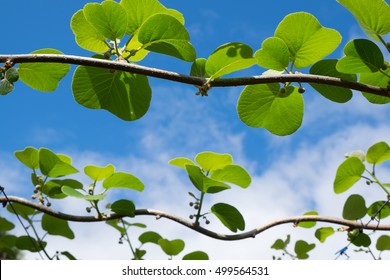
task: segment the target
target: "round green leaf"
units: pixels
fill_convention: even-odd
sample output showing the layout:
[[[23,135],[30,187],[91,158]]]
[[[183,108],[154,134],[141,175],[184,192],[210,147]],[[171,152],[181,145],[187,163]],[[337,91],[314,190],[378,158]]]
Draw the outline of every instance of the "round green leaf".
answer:
[[[112,165],[110,164],[104,167],[95,166],[91,165],[85,166],[84,171],[84,173],[92,179],[96,181],[99,181],[109,177],[114,173],[115,169],[116,168]]]
[[[58,156],[48,149],[42,147],[39,151],[39,166],[42,173],[42,174],[53,178],[60,177],[76,173],[79,171],[66,162],[62,161]]]
[[[211,178],[205,176],[203,179],[203,186],[204,192],[214,194],[212,193],[217,193],[225,190],[230,189],[230,186],[219,181],[211,179]]]
[[[122,200],[115,201],[111,206],[111,210],[117,214],[119,215],[133,217],[135,216],[135,206],[133,202],[129,200],[121,199]]]
[[[43,63],[19,63],[19,76],[21,81],[26,84],[32,88],[40,91],[47,92],[53,91],[57,88],[60,81],[70,70],[70,65],[62,63],[52,63],[47,62]],[[31,54],[64,54],[58,50],[46,48],[48,49],[43,49],[32,52]]]
[[[143,244],[147,243],[151,243],[158,244],[158,242],[161,238],[162,239],[161,235],[157,233],[152,231],[148,231],[141,234],[138,239]]]
[[[2,217],[0,217],[0,231],[2,234],[6,231],[10,231],[11,230],[15,227],[13,223],[10,222],[6,219]]]
[[[151,99],[151,91],[147,77],[140,75],[132,74],[120,71],[116,71],[112,74],[108,69],[80,66],[77,67],[73,77],[72,86],[73,94],[76,101],[80,104],[88,108],[95,109],[104,109],[109,111],[123,120],[132,121],[140,118],[148,111]]]
[[[367,152],[366,157],[367,162],[373,164],[378,164],[390,159],[390,149],[389,145],[385,142],[379,142],[370,147]]]
[[[200,192],[206,192],[205,188],[204,187],[204,179],[206,176],[204,175],[199,167],[194,165],[185,165],[185,168],[192,183]]]
[[[14,154],[16,158],[29,168],[32,169],[38,169],[39,167],[39,151],[36,149],[32,147],[26,147],[24,150],[20,151],[16,151]]]
[[[144,185],[138,178],[131,174],[122,172],[114,172],[110,177],[106,178],[103,182],[103,186],[105,189],[116,188],[123,188],[136,190],[141,192],[144,188]]]
[[[237,232],[237,230],[244,230],[245,228],[245,222],[243,217],[239,211],[234,207],[228,204],[222,203],[216,203],[218,204],[214,204],[211,208],[211,213],[212,213],[229,229],[233,232]]]
[[[371,241],[370,237],[366,234],[362,232],[359,232],[359,230],[356,230],[351,233],[348,234],[348,240],[350,240],[352,244],[353,244],[358,247],[362,246],[364,247],[368,247],[371,245]]]
[[[325,241],[329,236],[333,235],[335,231],[334,230],[332,227],[324,227],[316,230],[315,235],[315,236],[321,243],[325,242]]]
[[[294,250],[296,254],[298,259],[306,259],[310,256],[307,253],[313,249],[315,248],[315,244],[310,244],[303,240],[298,240],[295,245],[295,246]]]
[[[19,236],[16,240],[15,244],[18,249],[23,250],[27,250],[31,252],[37,252],[42,250],[46,247],[47,243],[42,241],[38,243],[38,242],[35,238],[27,236]]]
[[[206,72],[206,64],[207,60],[204,58],[197,58],[193,63],[191,67],[190,74],[191,76],[204,77],[208,78],[209,76]]]
[[[315,226],[316,224],[316,222],[314,221],[311,221],[307,222],[299,222],[298,225],[300,227],[307,228],[311,228]],[[318,212],[313,210],[311,211],[307,211],[309,212],[304,213],[304,215],[318,215]]]
[[[171,160],[168,163],[181,168],[186,169],[186,165],[195,165],[195,163],[189,159],[187,158],[175,158]]]
[[[46,182],[43,188],[41,188],[41,191],[45,194],[52,198],[59,199],[65,198],[67,196],[61,191],[62,186],[66,186],[70,187],[74,189],[82,189],[83,187],[82,183],[76,180],[70,179],[65,179],[63,180],[51,180]]]
[[[0,93],[1,95],[5,95],[11,92],[12,90],[13,92],[14,86],[12,82],[11,84],[11,82],[4,78],[5,79],[0,80]]]
[[[290,61],[291,59],[297,68],[304,68],[320,60],[335,50],[341,41],[341,35],[336,30],[323,27],[313,15],[303,12],[298,12],[287,15],[279,24],[275,32],[275,36],[283,40],[289,49],[290,55]]]
[[[273,249],[278,250],[282,250],[286,248],[286,245],[283,240],[279,239],[277,239],[273,244],[271,247]]]
[[[350,74],[341,73],[336,69],[336,65],[339,60],[333,59],[323,60],[319,61],[312,66],[310,70],[310,74],[317,75],[327,76],[339,78],[348,81],[356,81],[357,79],[356,75]],[[321,84],[310,83],[311,86],[323,96],[328,99],[332,101],[340,103],[344,103],[348,101],[352,98],[352,90],[344,88],[332,86]]]
[[[198,154],[197,154],[195,158],[195,160],[201,167],[204,171],[211,173],[218,169],[220,169],[224,167],[233,163],[233,159],[231,155],[229,154],[223,154],[212,152],[202,152]]]
[[[178,255],[181,251],[182,252],[185,246],[184,240],[178,239],[170,241],[166,239],[160,239],[159,238],[158,243],[162,249],[167,255],[172,256]]]
[[[263,41],[261,49],[256,52],[254,56],[257,60],[257,63],[261,66],[265,68],[272,69],[280,71],[284,71],[288,67],[290,56],[289,50],[286,44],[282,39],[276,37],[272,37]]]
[[[390,236],[388,235],[382,235],[377,239],[376,248],[377,250],[382,251],[386,250],[390,250]]]
[[[83,10],[80,10],[74,14],[71,20],[71,28],[75,36],[76,43],[81,47],[88,50],[95,52],[103,52],[107,51],[109,47],[107,45],[105,36],[101,33],[92,25],[85,18]]]
[[[359,82],[366,84],[377,86],[383,88],[387,88],[389,80],[390,72],[390,68],[386,69],[388,70],[382,70],[381,72],[369,73],[364,73],[360,74],[360,77]],[[386,104],[390,102],[390,97],[382,96],[375,95],[370,93],[364,93],[363,91],[363,96],[370,102],[376,104]],[[386,75],[382,74],[385,73]]]
[[[366,73],[375,72],[379,71],[384,64],[384,59],[383,55],[381,51],[377,45],[371,41],[364,39],[356,39],[349,42],[344,48],[344,52],[346,56],[340,59],[336,64],[336,68],[339,72],[355,74],[360,73]]]
[[[223,45],[217,48],[208,58],[205,66],[206,74],[213,79],[229,74],[233,72],[248,68],[252,66],[258,62],[253,56],[253,51],[251,47],[245,44],[238,42],[231,42]]]
[[[183,259],[184,260],[209,260],[209,257],[207,253],[200,251],[195,251],[190,253],[189,253],[184,256]]]
[[[121,0],[120,3],[121,6],[124,7],[127,13],[128,19],[127,33],[134,34],[147,19],[151,16],[157,14],[168,14],[176,18],[180,23],[184,24],[184,19],[181,13],[177,11],[172,9],[168,9],[164,6],[157,0]]]
[[[245,87],[239,98],[237,108],[239,119],[249,126],[258,128],[261,127],[266,129],[272,133],[281,136],[289,135],[296,131],[300,126],[302,122],[304,111],[304,103],[302,95],[296,89],[287,97],[278,96],[280,88],[279,84],[262,84],[258,85],[252,85]]]
[[[351,220],[355,220],[363,218],[367,213],[367,207],[366,207],[364,198],[359,195],[356,194],[349,196],[344,205],[343,212],[343,218],[346,219]]]
[[[75,237],[73,232],[70,228],[68,224],[68,221],[56,218],[46,214],[43,214],[41,224],[42,222],[42,228],[47,231],[48,234],[53,235],[57,235],[65,237],[69,239],[74,239],[74,236]]]
[[[334,182],[334,192],[337,194],[344,192],[354,185],[358,181],[361,179],[361,175],[365,172],[365,166],[359,158],[355,157],[349,157],[339,166],[337,170],[336,175]]]
[[[367,35],[374,39],[378,40],[378,35],[384,35],[390,32],[390,8],[386,1],[382,0],[336,0],[351,12],[355,17]]]
[[[367,214],[371,217],[375,217],[379,219],[383,219],[388,217],[389,215],[390,217],[390,204],[386,201],[376,201],[370,205],[367,211]]]
[[[61,189],[61,190],[65,195],[70,196],[76,198],[83,199],[87,201],[98,201],[103,200],[106,196],[105,194],[89,195],[85,195],[76,190],[72,188],[67,186],[63,186]]]
[[[238,165],[227,165],[221,169],[217,169],[212,173],[211,178],[217,180],[229,183],[232,183],[243,188],[247,188],[250,184],[251,182],[251,178],[247,171],[245,169]]]
[[[143,23],[138,32],[138,41],[143,44],[144,49],[155,52],[168,55],[187,61],[194,61],[196,58],[195,48],[189,42],[190,38],[187,31],[180,21],[179,21],[173,16],[165,14],[157,14],[150,17]]]
[[[124,35],[126,31],[127,27],[127,15],[126,11],[122,6],[117,3],[113,1],[105,1],[100,4],[96,3],[89,3],[85,5],[83,11],[85,18],[96,30],[102,34],[107,38],[113,41],[117,39],[121,39]]]

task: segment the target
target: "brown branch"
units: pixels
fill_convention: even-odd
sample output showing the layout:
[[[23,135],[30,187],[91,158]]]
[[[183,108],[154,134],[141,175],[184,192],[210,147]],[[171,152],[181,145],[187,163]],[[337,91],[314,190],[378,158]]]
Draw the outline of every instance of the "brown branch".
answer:
[[[271,228],[279,225],[292,223],[294,226],[300,222],[315,221],[340,225],[348,227],[349,230],[354,229],[362,229],[382,231],[390,231],[390,225],[382,224],[371,224],[365,225],[358,222],[332,217],[311,215],[301,216],[294,216],[281,219],[278,219],[254,229],[240,234],[228,235],[214,232],[202,227],[196,225],[192,222],[175,215],[162,211],[151,209],[139,209],[135,211],[135,216],[155,216],[156,219],[165,218],[173,221],[200,233],[212,238],[229,241],[253,238],[257,235]],[[66,214],[52,209],[48,207],[28,200],[23,198],[12,196],[7,196],[9,201],[21,204],[57,218],[69,221],[80,222],[98,222],[116,219],[124,217],[120,215],[114,214],[103,216],[79,216]],[[4,203],[8,200],[5,197],[0,197],[0,203]]]
[[[200,77],[191,76],[174,72],[153,68],[127,63],[70,55],[46,54],[21,54],[19,55],[0,55],[0,62],[23,63],[36,63],[53,62],[89,66],[96,67],[119,70],[131,73],[140,74],[157,78],[198,86],[204,86],[208,81],[208,79]],[[343,80],[339,78],[324,76],[304,74],[282,74],[273,76],[258,76],[234,78],[221,78],[213,80],[208,83],[210,87],[223,87],[238,86],[258,84],[274,83],[297,82],[306,83],[324,84],[338,87],[347,88],[380,96],[390,97],[389,89],[379,87],[350,81]]]

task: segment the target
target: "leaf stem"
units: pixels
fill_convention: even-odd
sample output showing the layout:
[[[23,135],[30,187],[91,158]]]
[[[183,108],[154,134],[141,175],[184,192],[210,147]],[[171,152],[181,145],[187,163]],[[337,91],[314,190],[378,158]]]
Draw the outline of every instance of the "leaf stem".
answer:
[[[390,190],[389,192],[386,188],[380,181],[376,176],[375,174],[366,169],[366,170],[374,180],[373,181],[373,182],[378,184],[384,191],[387,195],[388,198],[390,198]]]
[[[203,204],[203,200],[205,195],[205,192],[201,192],[201,196],[200,197],[198,211],[196,215],[195,225],[199,226],[197,225],[199,225],[199,220],[201,216],[201,209]]]
[[[120,220],[125,231],[124,232],[126,239],[127,242],[132,253],[134,257],[134,259],[138,260],[138,256],[137,256],[131,243],[130,238],[127,231],[128,229],[128,227],[126,227],[125,223],[124,223],[122,218],[120,218]]]

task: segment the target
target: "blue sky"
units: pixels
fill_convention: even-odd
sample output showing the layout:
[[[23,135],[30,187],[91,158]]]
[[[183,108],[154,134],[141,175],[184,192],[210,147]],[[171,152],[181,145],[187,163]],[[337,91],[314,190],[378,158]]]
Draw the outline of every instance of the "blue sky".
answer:
[[[180,156],[193,158],[200,151],[212,151],[232,154],[235,161],[249,170],[254,181],[247,191],[237,190],[210,199],[210,203],[221,200],[231,202],[244,212],[249,229],[276,218],[301,214],[315,207],[321,214],[340,217],[343,201],[352,192],[339,196],[333,195],[332,182],[338,165],[343,161],[345,153],[358,149],[365,150],[377,141],[389,141],[390,131],[388,106],[375,106],[365,101],[358,92],[348,104],[336,104],[324,99],[307,85],[305,95],[305,115],[302,127],[295,134],[285,137],[274,136],[265,130],[251,128],[240,122],[235,109],[237,100],[242,87],[232,88],[212,89],[209,97],[195,97],[196,87],[150,78],[153,94],[150,110],[139,122],[125,122],[102,110],[90,110],[80,106],[73,99],[70,86],[72,70],[63,80],[54,93],[37,92],[18,82],[12,94],[1,96],[0,115],[2,128],[0,136],[0,182],[9,193],[30,197],[32,189],[28,184],[29,173],[13,156],[13,151],[23,149],[27,146],[44,147],[71,155],[80,171],[85,164],[113,164],[120,170],[132,173],[140,178],[146,185],[144,194],[135,196],[140,206],[173,212],[178,211],[186,217],[189,210],[186,192],[191,189],[190,183],[182,172],[167,164],[169,159]],[[365,37],[351,14],[335,1],[287,1],[283,0],[269,1],[243,0],[238,3],[226,1],[179,1],[167,0],[160,3],[182,12],[198,57],[206,57],[218,46],[228,42],[238,41],[248,44],[255,50],[259,49],[263,40],[273,35],[276,26],[288,13],[304,11],[314,14],[324,26],[337,29],[343,37],[342,46],[355,37]],[[49,47],[58,49],[67,54],[90,56],[92,54],[77,46],[69,24],[71,16],[89,1],[61,1],[37,0],[22,1],[23,9],[17,9],[12,1],[2,2],[2,11],[11,11],[6,27],[2,29],[2,41],[0,53],[28,53],[34,50]],[[229,244],[213,241],[165,221],[157,223],[146,219],[150,229],[165,233],[168,239],[181,238],[188,242],[187,246],[208,251],[213,258],[268,259],[277,252],[269,249],[273,241],[291,232],[296,239],[301,238],[314,242],[313,231],[293,230],[290,226],[274,229],[253,241]],[[127,258],[128,252],[118,246],[114,231],[106,232],[97,225],[94,237],[112,250],[94,249],[91,244],[80,247],[84,240],[90,240],[91,225],[72,225],[80,241],[77,246],[60,237],[54,239],[65,248],[73,248],[81,258]],[[163,55],[152,54],[140,64],[188,74],[191,65]],[[332,259],[345,242],[345,238],[338,236],[318,249],[313,258]],[[69,206],[83,214],[84,206],[77,206],[72,201],[69,205],[57,205],[64,211],[69,211]],[[262,69],[255,67],[239,73],[244,76],[261,74]],[[376,192],[368,192],[363,187],[358,190],[375,199]],[[225,232],[216,220],[211,227],[218,231]],[[339,48],[330,57],[341,57],[343,48]],[[237,248],[247,248],[237,256]],[[81,173],[80,180],[87,182]],[[157,254],[149,257],[160,258]]]

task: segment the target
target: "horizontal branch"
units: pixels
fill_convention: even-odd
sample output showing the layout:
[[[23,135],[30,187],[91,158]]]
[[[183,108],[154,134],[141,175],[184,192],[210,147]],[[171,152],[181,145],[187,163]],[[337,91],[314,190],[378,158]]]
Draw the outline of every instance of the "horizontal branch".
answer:
[[[197,77],[159,69],[155,68],[146,67],[134,64],[107,60],[69,55],[47,54],[21,54],[19,55],[0,55],[0,62],[23,63],[36,63],[53,62],[88,66],[112,69],[168,80],[198,86],[203,86],[208,80],[207,78]],[[324,84],[338,87],[347,88],[380,96],[390,97],[390,93],[388,89],[356,82],[343,80],[339,78],[326,76],[303,74],[283,74],[272,76],[257,76],[234,78],[221,78],[210,81],[209,84],[212,87],[225,87],[272,83],[277,83],[296,82],[307,83]]]
[[[355,229],[362,229],[382,231],[390,231],[390,225],[382,224],[371,224],[365,225],[358,222],[333,217],[319,216],[315,215],[295,216],[275,220],[269,223],[249,231],[240,234],[228,235],[214,232],[195,224],[192,222],[175,215],[162,211],[150,209],[139,209],[135,211],[135,216],[155,216],[156,219],[165,218],[180,224],[209,237],[217,239],[231,241],[236,240],[240,240],[249,238],[253,238],[257,235],[271,228],[279,225],[292,223],[292,224],[296,225],[300,222],[306,222],[310,221],[330,223],[345,226],[350,230]],[[52,209],[48,207],[28,200],[23,198],[12,196],[7,196],[9,201],[21,204],[60,219],[77,222],[98,222],[116,219],[125,217],[124,216],[113,214],[105,216],[79,216],[66,214]],[[8,200],[5,197],[0,197],[0,203],[4,203]]]

